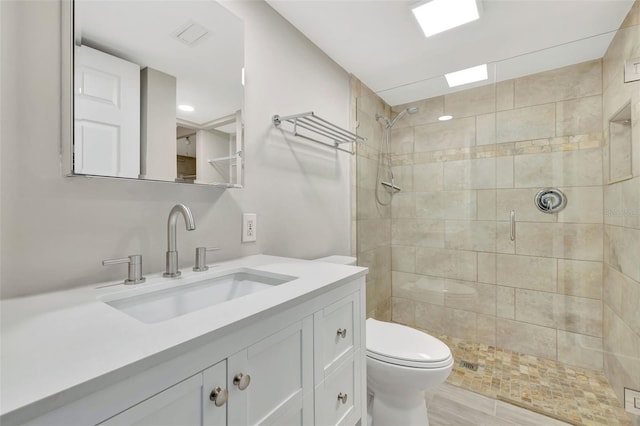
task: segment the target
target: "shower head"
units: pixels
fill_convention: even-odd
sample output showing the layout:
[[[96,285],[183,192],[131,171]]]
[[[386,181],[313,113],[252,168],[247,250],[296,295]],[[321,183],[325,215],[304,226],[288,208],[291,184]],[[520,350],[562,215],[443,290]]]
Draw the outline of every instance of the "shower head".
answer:
[[[381,119],[381,118],[385,121],[385,125],[387,129],[393,127],[394,124],[402,117],[406,114],[408,113],[410,114],[414,114],[418,112],[419,108],[415,106],[411,107],[409,107],[405,109],[404,109],[392,120],[384,116],[378,114],[376,115],[376,119]]]

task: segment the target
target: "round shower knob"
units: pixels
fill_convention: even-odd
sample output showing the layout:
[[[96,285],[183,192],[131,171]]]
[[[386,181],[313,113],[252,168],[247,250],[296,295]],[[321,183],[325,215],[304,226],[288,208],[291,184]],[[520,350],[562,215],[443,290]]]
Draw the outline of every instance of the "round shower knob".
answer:
[[[561,210],[565,207],[567,202],[566,197],[561,191],[555,188],[546,188],[541,190],[536,194],[534,202],[537,208],[541,211],[545,213],[553,213],[557,212]]]

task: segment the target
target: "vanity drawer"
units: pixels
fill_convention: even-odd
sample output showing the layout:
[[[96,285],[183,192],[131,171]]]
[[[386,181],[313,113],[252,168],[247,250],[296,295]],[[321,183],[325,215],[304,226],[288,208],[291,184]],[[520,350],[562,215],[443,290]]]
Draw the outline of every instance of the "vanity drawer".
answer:
[[[316,424],[324,426],[335,425],[353,425],[360,417],[361,398],[360,389],[361,360],[360,351],[356,351],[353,355],[348,356],[326,379],[316,389],[316,404],[315,408],[316,418]]]
[[[353,355],[354,350],[359,348],[360,342],[359,299],[359,293],[355,293],[343,299],[328,306],[314,315],[314,343],[316,356],[316,380],[319,381],[331,374],[336,367],[348,356]]]

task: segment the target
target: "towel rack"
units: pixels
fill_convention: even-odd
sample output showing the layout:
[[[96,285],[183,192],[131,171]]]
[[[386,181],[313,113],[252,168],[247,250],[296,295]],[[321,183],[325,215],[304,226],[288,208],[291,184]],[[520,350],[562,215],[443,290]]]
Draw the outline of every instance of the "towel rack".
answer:
[[[293,128],[292,133],[296,136],[325,145],[331,146],[338,150],[354,155],[356,150],[355,143],[359,141],[364,142],[366,138],[359,136],[336,125],[314,114],[314,112],[303,113],[284,117],[275,114],[272,119],[274,126],[278,127],[285,122],[292,124]],[[345,149],[340,146],[344,144],[351,144],[351,149]]]

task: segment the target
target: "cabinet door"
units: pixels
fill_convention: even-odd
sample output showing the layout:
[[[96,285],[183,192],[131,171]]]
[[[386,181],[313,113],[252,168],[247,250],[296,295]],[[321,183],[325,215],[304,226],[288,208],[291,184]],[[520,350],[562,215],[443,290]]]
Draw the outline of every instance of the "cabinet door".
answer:
[[[210,391],[218,385],[226,389],[226,361],[222,361],[202,373],[191,377],[143,401],[121,413],[100,424],[109,426],[122,425],[151,426],[177,426],[194,425],[221,426],[226,425],[226,404],[219,408],[209,399]]]
[[[282,426],[308,424],[313,424],[313,317],[307,318],[263,339],[244,350],[228,358],[229,406],[229,424],[234,426],[249,425],[275,425]],[[241,373],[244,377],[245,383],[234,384],[234,379],[239,378]],[[245,389],[247,375],[250,380]]]
[[[361,388],[361,376],[362,372],[361,365],[362,359],[359,349],[354,355],[348,357],[320,384],[316,388],[316,425],[331,426],[355,425],[361,416],[361,400],[363,392]]]
[[[328,306],[314,314],[314,334],[316,358],[315,377],[317,382],[322,381],[334,371],[347,357],[352,356],[355,350],[359,349],[361,338],[359,294],[358,292]]]

